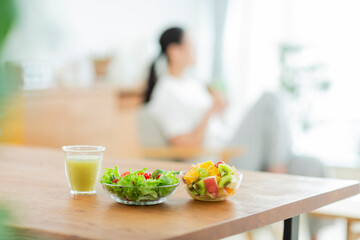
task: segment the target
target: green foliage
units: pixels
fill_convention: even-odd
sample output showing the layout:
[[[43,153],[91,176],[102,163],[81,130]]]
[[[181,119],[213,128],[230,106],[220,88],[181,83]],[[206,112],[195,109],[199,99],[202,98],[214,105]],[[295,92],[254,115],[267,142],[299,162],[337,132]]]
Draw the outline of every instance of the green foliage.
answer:
[[[16,8],[13,0],[1,0],[0,5],[0,98],[5,93],[7,93],[7,89],[5,83],[5,74],[4,67],[2,61],[2,53],[6,37],[11,28],[16,16]],[[4,208],[0,207],[0,239],[14,239],[14,240],[18,239],[15,234],[12,228],[11,228],[6,225],[10,218],[10,213]],[[1,105],[0,107],[0,115],[1,113]]]
[[[290,59],[295,57],[304,50],[302,46],[286,43],[282,43],[279,47],[280,76],[279,79],[280,83],[280,87],[291,97],[295,99],[300,97],[305,88],[309,89],[326,92],[331,87],[331,83],[328,79],[320,78],[315,76],[318,71],[322,70],[326,66],[323,64],[319,64],[317,63],[306,66],[299,67],[291,64]]]
[[[0,3],[0,97],[1,97],[7,94],[13,90],[13,88],[10,83],[6,80],[4,63],[2,58],[4,46],[7,36],[11,29],[16,18],[17,13],[16,8],[16,6],[14,0],[1,0]]]
[[[7,222],[11,220],[11,216],[9,211],[7,209],[0,206],[0,239],[7,239],[16,240],[20,239],[17,235],[13,228],[12,228],[6,225],[9,223]]]
[[[311,129],[314,123],[310,119],[310,112],[313,103],[302,103],[305,100],[303,96],[305,92],[327,92],[331,86],[331,82],[327,79],[319,76],[319,72],[326,66],[323,64],[316,63],[303,66],[297,66],[291,62],[304,50],[302,46],[286,43],[284,43],[279,45],[279,54],[280,72],[279,81],[281,90],[295,102],[302,108],[297,114],[297,116],[300,126],[303,131],[307,131]]]
[[[5,40],[5,39],[15,19],[16,15],[16,8],[13,0],[1,0],[0,7],[0,19],[1,17],[0,26],[0,52],[4,44]]]

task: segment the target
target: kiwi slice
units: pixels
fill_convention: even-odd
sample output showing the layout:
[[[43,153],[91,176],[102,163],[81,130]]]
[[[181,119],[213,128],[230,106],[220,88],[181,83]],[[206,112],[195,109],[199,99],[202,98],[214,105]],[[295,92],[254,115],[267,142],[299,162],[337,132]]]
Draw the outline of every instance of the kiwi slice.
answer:
[[[224,188],[229,184],[230,184],[233,178],[233,176],[231,175],[226,175],[222,177],[221,177],[219,181],[219,185],[218,183],[219,188]]]
[[[191,185],[187,188],[189,192],[190,193],[194,196],[198,196],[199,194],[197,190],[195,189],[193,185]]]
[[[228,174],[232,174],[233,172],[233,170],[229,165],[225,164],[219,164],[218,167],[218,171],[219,171],[221,176],[224,176]]]
[[[199,172],[199,177],[201,178],[205,178],[209,176],[209,174],[207,170],[203,168],[197,168],[198,174]]]
[[[200,180],[196,185],[196,188],[200,195],[204,195],[206,190],[206,186],[205,185],[204,180]]]

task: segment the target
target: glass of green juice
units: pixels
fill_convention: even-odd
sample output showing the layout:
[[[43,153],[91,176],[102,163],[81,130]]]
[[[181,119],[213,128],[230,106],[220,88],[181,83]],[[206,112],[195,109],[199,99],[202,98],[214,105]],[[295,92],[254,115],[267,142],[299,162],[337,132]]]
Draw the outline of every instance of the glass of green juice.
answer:
[[[63,146],[62,148],[65,154],[65,168],[66,174],[68,181],[71,195],[80,194],[96,194],[96,186],[99,179],[101,166],[105,147],[101,146],[83,145],[75,145],[73,146]]]

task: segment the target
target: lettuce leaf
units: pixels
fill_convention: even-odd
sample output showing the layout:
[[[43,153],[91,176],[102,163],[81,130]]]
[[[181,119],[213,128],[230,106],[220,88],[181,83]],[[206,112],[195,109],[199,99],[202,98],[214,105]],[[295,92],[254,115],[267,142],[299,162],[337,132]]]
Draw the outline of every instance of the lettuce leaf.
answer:
[[[120,177],[118,170],[118,166],[114,166],[116,167],[113,169],[109,168],[105,168],[105,171],[100,181],[102,183],[112,183],[113,180]]]
[[[106,168],[100,182],[102,183],[111,184],[105,186],[108,190],[122,199],[126,200],[135,201],[152,201],[166,196],[173,192],[176,187],[177,186],[165,187],[169,185],[174,185],[179,183],[179,179],[174,175],[179,173],[177,172],[169,171],[157,169],[153,173],[149,179],[145,179],[145,177],[138,173],[146,173],[146,168],[141,169],[137,171],[129,171],[131,173],[121,178],[118,170],[118,166],[115,166],[114,169]],[[116,178],[119,180],[115,183],[111,182]]]

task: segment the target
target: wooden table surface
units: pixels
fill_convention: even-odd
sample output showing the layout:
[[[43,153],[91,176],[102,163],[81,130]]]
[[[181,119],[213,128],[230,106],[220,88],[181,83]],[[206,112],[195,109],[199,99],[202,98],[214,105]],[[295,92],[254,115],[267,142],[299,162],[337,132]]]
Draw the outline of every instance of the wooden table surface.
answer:
[[[211,203],[192,200],[186,194],[182,185],[178,188],[177,192],[165,203],[153,206],[127,206],[113,202],[99,187],[97,195],[71,198],[67,184],[64,170],[63,153],[59,150],[40,148],[6,146],[2,145],[0,149],[0,201],[8,203],[16,214],[17,220],[9,224],[21,230],[24,234],[36,236],[43,236],[55,239],[158,239],[217,239],[239,233],[270,224],[308,212],[333,202],[355,195],[359,193],[359,183],[355,181],[345,180],[323,179],[256,172],[244,172],[243,181],[237,194],[230,201]],[[171,162],[110,159],[105,154],[103,167],[111,167],[117,164],[123,170],[147,167],[151,170],[158,168],[180,170],[187,168],[187,164]]]

